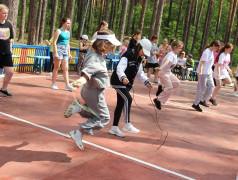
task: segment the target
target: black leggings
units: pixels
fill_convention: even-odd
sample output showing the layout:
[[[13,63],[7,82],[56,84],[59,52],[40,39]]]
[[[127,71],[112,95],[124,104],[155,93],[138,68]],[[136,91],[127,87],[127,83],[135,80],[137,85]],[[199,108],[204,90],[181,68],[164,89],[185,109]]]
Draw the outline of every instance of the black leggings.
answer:
[[[115,109],[114,116],[113,126],[118,126],[119,121],[121,116],[122,110],[123,108],[124,112],[124,118],[126,123],[129,123],[130,121],[130,111],[132,102],[132,98],[129,92],[129,89],[125,88],[115,88],[115,89],[117,92],[117,104]]]

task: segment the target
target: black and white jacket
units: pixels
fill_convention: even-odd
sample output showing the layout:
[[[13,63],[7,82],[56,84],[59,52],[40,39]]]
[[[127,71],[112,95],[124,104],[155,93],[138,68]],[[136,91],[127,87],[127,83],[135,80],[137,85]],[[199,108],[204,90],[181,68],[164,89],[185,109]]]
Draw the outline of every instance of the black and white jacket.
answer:
[[[126,88],[126,87],[130,89],[134,82],[135,77],[137,77],[145,84],[147,84],[149,81],[148,76],[147,78],[144,74],[143,67],[141,61],[142,61],[142,57],[139,56],[137,62],[134,58],[135,53],[135,49],[129,49],[124,53],[114,71],[112,74],[111,79],[111,85],[115,88]],[[129,80],[129,84],[128,85],[124,85],[122,81],[123,81],[124,78],[126,78]]]

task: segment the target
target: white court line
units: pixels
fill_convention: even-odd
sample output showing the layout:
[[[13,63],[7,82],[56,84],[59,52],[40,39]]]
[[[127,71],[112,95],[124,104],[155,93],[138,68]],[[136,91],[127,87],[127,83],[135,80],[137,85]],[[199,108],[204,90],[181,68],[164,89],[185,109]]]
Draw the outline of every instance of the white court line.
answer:
[[[229,118],[233,119],[238,120],[238,118],[236,118],[231,116],[220,114],[214,112],[206,111],[203,110],[203,112],[204,112],[220,116]],[[186,108],[193,109],[193,108],[189,106],[185,106],[178,103],[170,102],[169,101],[166,103],[170,104],[180,107]],[[148,99],[150,99],[150,97],[142,96],[144,95],[134,94],[136,96]],[[112,88],[107,88],[107,89],[111,90],[115,90]],[[196,112],[195,109],[194,112]]]
[[[111,153],[137,162],[154,168],[180,177],[186,179],[190,180],[194,180],[194,179],[189,177],[175,172],[158,166],[147,162],[130,156],[120,153],[115,151],[98,145],[87,141],[83,140],[84,143],[95,147]],[[46,127],[23,119],[10,115],[6,113],[0,112],[0,114],[22,122],[35,126],[49,131],[60,135],[65,137],[70,138],[70,136],[66,134],[60,132]]]

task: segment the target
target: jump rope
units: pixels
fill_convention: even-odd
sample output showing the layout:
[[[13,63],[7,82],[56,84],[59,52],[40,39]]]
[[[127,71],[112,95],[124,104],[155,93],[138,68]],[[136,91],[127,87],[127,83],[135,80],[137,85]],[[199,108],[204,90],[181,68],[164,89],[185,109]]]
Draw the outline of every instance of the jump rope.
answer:
[[[133,85],[131,85],[133,93],[133,100],[136,105],[139,109],[141,109],[149,115],[153,120],[155,124],[160,131],[160,138],[158,139],[159,143],[161,141],[163,136],[163,132],[165,132],[165,136],[164,139],[160,145],[157,149],[158,150],[163,146],[168,136],[168,131],[165,130],[161,128],[160,124],[159,124],[157,112],[154,102],[152,101],[151,94],[151,88],[149,88],[149,92],[148,92],[151,103],[153,106],[155,114],[155,119],[154,117],[151,113],[146,110],[138,105],[135,100],[134,94],[134,90]]]
[[[131,85],[133,93],[133,100],[136,105],[139,109],[141,109],[147,113],[153,120],[156,126],[160,131],[160,138],[158,139],[159,143],[161,140],[162,142],[158,148],[156,149],[158,150],[163,146],[168,136],[168,131],[165,130],[161,128],[160,124],[159,124],[157,112],[155,105],[152,100],[151,95],[151,88],[149,88],[149,96],[151,103],[153,106],[155,114],[155,119],[153,115],[143,108],[138,105],[135,100],[134,93],[135,95],[133,85],[129,84],[130,85]],[[165,132],[165,136],[163,142],[162,140],[163,136],[163,132]],[[82,105],[77,102],[79,101],[75,101],[75,102],[83,108],[83,106]],[[74,92],[73,91],[73,96],[75,100],[76,98],[76,96]],[[72,85],[77,85],[74,83],[72,83]],[[81,84],[80,87],[82,86]],[[95,113],[94,115],[96,115]]]

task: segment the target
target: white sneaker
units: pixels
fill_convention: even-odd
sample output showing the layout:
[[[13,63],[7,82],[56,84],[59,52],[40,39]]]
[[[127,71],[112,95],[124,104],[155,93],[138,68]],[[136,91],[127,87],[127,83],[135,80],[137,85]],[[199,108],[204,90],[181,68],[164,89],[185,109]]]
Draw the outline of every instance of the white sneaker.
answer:
[[[68,118],[73,114],[81,112],[82,108],[78,99],[74,99],[69,106],[65,109],[64,113],[64,117],[67,118]]]
[[[46,75],[48,76],[52,76],[52,72],[50,72]]]
[[[71,91],[72,92],[76,90],[77,89],[68,84],[66,84],[65,89],[67,91]]]
[[[119,126],[112,126],[109,132],[109,134],[115,135],[121,137],[125,137],[125,134],[121,132],[119,128],[117,127]]]
[[[56,90],[58,90],[59,89],[55,83],[52,83],[50,88]]]
[[[126,123],[124,127],[123,126],[123,131],[125,131],[131,133],[136,133],[140,132],[140,130],[136,128],[130,123]]]
[[[78,130],[74,130],[69,133],[71,138],[75,141],[76,145],[82,150],[84,150],[84,147],[82,143],[82,136],[83,136],[81,132]]]
[[[238,93],[234,91],[233,94],[233,95],[238,97]]]

